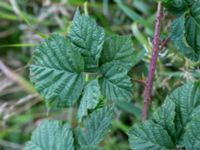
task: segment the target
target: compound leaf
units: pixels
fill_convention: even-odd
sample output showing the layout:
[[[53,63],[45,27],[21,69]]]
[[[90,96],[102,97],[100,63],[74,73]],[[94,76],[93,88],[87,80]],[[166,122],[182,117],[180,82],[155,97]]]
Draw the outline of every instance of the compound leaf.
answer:
[[[96,107],[99,102],[99,98],[101,94],[100,89],[100,87],[97,79],[93,80],[91,80],[86,86],[84,90],[83,96],[82,96],[80,104],[78,111],[78,120],[81,121],[83,117],[87,115],[88,111],[88,110],[93,109]]]
[[[104,43],[103,50],[101,56],[101,64],[107,63],[109,62],[113,62],[121,65],[128,70],[133,66],[134,60],[134,51],[132,47],[132,41],[130,36],[126,36],[112,35],[107,35]]]
[[[39,126],[33,133],[31,139],[26,145],[25,150],[74,150],[74,145],[73,147],[74,141],[71,129],[69,125],[67,124],[62,125],[59,121],[55,121],[45,120],[47,121],[43,121]]]
[[[102,28],[98,26],[97,25],[94,19],[93,19],[88,16],[84,15],[80,15],[79,11],[77,11],[73,20],[70,31],[69,32],[69,37],[73,43],[74,48],[78,50],[83,56],[85,61],[85,66],[86,70],[95,70],[98,65],[98,64],[104,41],[104,38],[105,34],[103,28]]]
[[[170,150],[175,148],[174,144],[171,138],[166,130],[164,129],[159,125],[149,120],[144,122],[143,123],[134,125],[128,134],[129,136],[129,141],[131,149],[136,150]]]
[[[132,97],[132,84],[127,74],[127,70],[123,68],[119,65],[112,63],[108,63],[101,66],[101,70],[102,76],[100,79],[100,84],[102,93],[105,97],[107,100],[118,101],[130,101]]]
[[[79,52],[73,49],[70,43],[67,39],[62,36],[58,34],[53,34],[47,39],[34,51],[32,61],[30,67],[30,78],[32,82],[36,88],[47,101],[52,103],[56,106],[70,106],[74,104],[78,99],[82,91],[84,85],[84,81],[82,72],[84,71],[84,61],[82,57]]]
[[[189,83],[182,86],[173,91],[172,94],[167,97],[163,105],[156,110],[151,119],[140,124],[134,126],[129,133],[129,141],[132,149],[142,150],[144,149],[157,150],[161,149],[166,150],[175,148],[175,144],[180,145],[178,146],[184,147],[188,150],[195,149],[193,150],[198,150],[200,146],[200,139],[198,138],[200,135],[199,129],[200,123],[200,82],[196,82],[194,83]]]

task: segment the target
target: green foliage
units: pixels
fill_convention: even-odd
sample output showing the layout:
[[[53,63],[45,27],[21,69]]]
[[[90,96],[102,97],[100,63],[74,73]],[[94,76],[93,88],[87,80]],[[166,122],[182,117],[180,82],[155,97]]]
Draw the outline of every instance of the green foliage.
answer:
[[[105,97],[107,100],[118,101],[126,101],[126,100],[130,101],[132,96],[132,90],[131,86],[132,86],[130,79],[127,75],[127,70],[120,66],[116,64],[112,63],[109,63],[102,65],[101,70],[102,76],[100,79],[100,84],[102,92],[102,93]]]
[[[72,106],[77,102],[81,94],[85,84],[83,73],[89,74],[87,73],[96,75],[95,77],[101,76],[100,81],[101,91],[99,91],[97,79],[95,83],[92,83],[97,85],[86,85],[80,104],[80,109],[78,113],[79,121],[86,115],[88,110],[95,108],[99,101],[101,94],[108,100],[116,101],[127,100],[131,100],[131,82],[127,74],[134,62],[134,55],[132,47],[131,38],[127,36],[120,36],[116,35],[114,36],[106,35],[105,43],[103,46],[104,40],[104,30],[96,25],[95,21],[88,16],[82,15],[77,11],[73,21],[67,38],[57,34],[53,34],[48,38],[37,48],[33,54],[33,58],[30,67],[30,77],[37,90],[44,96],[45,100],[54,106],[62,107],[65,106]],[[93,92],[89,92],[93,87],[89,86],[96,86]],[[99,65],[99,59],[101,56],[101,62]],[[107,90],[111,90],[113,92],[108,92]]]
[[[30,79],[37,89],[45,99],[46,101],[51,102],[56,106],[70,106],[74,104],[78,99],[80,95],[84,85],[84,80],[82,71],[84,70],[84,62],[82,57],[79,52],[72,48],[71,43],[67,39],[62,36],[58,34],[53,34],[47,39],[34,51],[32,61],[30,67]]]
[[[185,124],[190,120],[197,115],[198,111],[197,110],[199,109],[197,109],[200,104],[200,87],[199,83],[193,83],[195,84],[188,83],[190,84],[185,84],[184,86],[180,87],[173,92],[167,99],[168,99],[176,104],[176,116],[175,120],[178,125],[177,127],[181,127],[184,128]]]
[[[176,146],[184,147],[188,150],[194,149],[195,150],[199,149],[200,141],[197,137],[200,136],[199,128],[200,116],[200,83],[199,82],[193,83],[186,84],[176,89],[171,95],[167,97],[164,104],[155,112],[150,120],[134,126],[129,133],[129,139],[132,149],[141,150],[145,148],[149,149],[153,148],[170,150]]]
[[[160,107],[156,108],[163,101],[163,97],[176,86],[190,80],[199,80],[199,62],[192,62],[200,60],[200,0],[117,0],[89,1],[84,4],[85,0],[73,0],[65,1],[61,0],[43,1],[13,0],[9,1],[0,0],[0,15],[1,21],[0,25],[1,53],[0,68],[2,72],[0,82],[1,99],[0,114],[0,150],[23,149],[23,144],[29,137],[30,131],[37,124],[37,129],[33,132],[32,137],[26,145],[25,150],[127,150],[131,148],[138,150],[143,149],[173,150],[177,149],[186,150],[200,150],[200,134],[199,130],[200,122],[200,109],[199,102],[200,96],[199,83],[192,83],[183,85],[169,95]],[[142,96],[145,77],[147,73],[153,45],[152,41],[154,29],[156,2],[160,2],[165,6],[164,15],[161,20],[160,43],[159,59],[157,63],[152,95],[152,109],[149,109],[149,120],[139,123],[141,119]],[[25,80],[27,76],[26,65],[29,61],[29,56],[33,56],[30,65],[30,78],[37,91]],[[77,10],[72,22],[68,21],[72,12],[77,6],[86,13],[82,14]],[[39,100],[42,96],[48,107],[57,107],[56,109],[50,109],[46,112]],[[129,125],[133,122],[134,124],[129,133],[130,148],[125,134],[129,129]],[[35,43],[39,37],[45,40],[34,50]],[[134,36],[122,36],[107,33],[112,31],[122,34],[128,33]],[[46,120],[39,123],[45,117],[48,113],[47,118],[55,118],[63,121]],[[174,53],[174,48],[180,52],[192,61]],[[111,134],[107,136],[111,125],[111,121],[113,126]],[[162,42],[168,39],[169,29],[171,32],[168,43]],[[112,121],[115,110],[117,112],[116,119]],[[168,24],[172,22],[172,18],[175,18],[170,29]],[[105,28],[98,26],[94,18]],[[10,71],[2,61],[10,67],[14,71]],[[47,37],[52,30],[60,33],[54,33]],[[137,82],[133,87],[131,81]],[[20,66],[20,70],[14,70]],[[58,107],[68,107],[60,109]],[[91,18],[88,13],[92,14]]]
[[[91,114],[84,122],[82,127],[79,126],[76,133],[77,133],[74,140],[74,138],[72,129],[70,128],[68,124],[62,124],[61,122],[57,121],[51,121],[49,120],[43,121],[33,133],[31,139],[26,145],[25,149],[28,150],[75,150],[78,144],[78,149],[83,150],[102,150],[96,146],[104,137],[108,131],[109,130],[113,115],[113,109],[110,107],[105,107],[100,109],[99,109]]]
[[[109,35],[105,33],[104,29],[96,24],[95,20],[87,15],[83,15],[77,10],[72,22],[68,33],[66,37],[58,34],[53,34],[39,45],[34,52],[30,67],[30,77],[32,82],[38,91],[44,98],[49,106],[62,107],[68,107],[78,105],[77,116],[78,122],[74,131],[67,124],[63,124],[57,121],[45,121],[35,130],[30,141],[26,145],[27,150],[37,149],[40,150],[54,149],[65,150],[102,150],[98,146],[105,137],[109,130],[113,116],[113,107],[107,106],[103,106],[114,103],[117,105],[128,105],[132,98],[132,86],[131,79],[127,74],[135,63],[137,58],[134,55],[134,51],[132,47],[132,40],[130,36]],[[167,97],[163,105],[156,110],[152,115],[151,119],[134,125],[128,134],[131,149],[142,150],[167,150],[180,148],[199,150],[200,144],[198,127],[200,124],[200,84],[197,82],[184,85],[176,89],[171,95]],[[188,58],[195,61],[200,61],[200,45],[198,41],[200,41],[200,2],[192,0],[164,0],[162,1],[168,10],[175,14],[176,18],[173,22],[172,25],[170,38],[175,47]],[[141,18],[137,14],[133,13],[124,5],[120,1],[116,1],[119,6],[128,14],[134,14],[133,19]],[[146,22],[143,18],[139,22]],[[138,115],[135,111],[130,111]]]
[[[103,49],[101,56],[101,64],[110,63],[108,62],[113,62],[113,63],[121,65],[122,67],[127,69],[128,71],[132,67],[134,59],[133,60],[134,51],[132,47],[132,41],[130,36],[126,36],[112,35],[106,35],[106,37]]]
[[[53,121],[48,120],[44,121],[39,125],[39,126],[33,133],[31,139],[26,145],[25,150],[74,150],[74,141],[71,129],[68,124],[63,124],[62,126],[61,122],[57,121]]]
[[[167,150],[172,149],[174,148],[174,144],[171,138],[165,129],[160,126],[160,125],[155,123],[151,121],[146,121],[141,124],[137,124],[131,129],[129,133],[129,137],[130,147],[134,150],[156,150]]]
[[[200,5],[200,1],[198,1],[194,3],[191,8],[191,13],[190,11],[191,14],[194,18],[197,24],[200,24],[200,10],[199,9]]]
[[[171,35],[171,40],[176,48],[187,57],[192,60],[197,61],[199,61],[200,59],[200,45],[198,41],[200,40],[200,19],[199,21],[200,10],[199,12],[200,2],[198,1],[196,2],[194,2],[192,6],[187,9],[184,13],[176,18],[172,24]]]
[[[74,17],[68,37],[70,38],[73,44],[73,47],[77,50],[83,55],[85,63],[86,70],[92,70],[97,68],[99,60],[103,45],[104,41],[104,38],[105,34],[103,28],[97,26],[95,20],[85,15],[80,15],[80,13],[81,12],[77,11]]]
[[[110,127],[110,124],[113,117],[113,109],[109,107],[104,107],[106,108],[102,108],[92,113],[88,118],[84,120],[83,125],[84,123],[85,130],[82,131],[85,133],[83,133],[85,141],[86,141],[86,145],[95,145],[99,144],[100,141],[104,138]]]
[[[199,47],[198,42],[194,42],[199,40],[199,36],[198,36],[200,28],[199,30],[199,28],[192,17],[187,18],[187,19],[183,16],[181,16],[174,21],[172,25],[171,38],[172,41],[175,47],[182,53],[187,57],[195,61],[199,61],[200,57],[199,58],[200,51]]]
[[[68,149],[84,149],[99,150],[100,148],[96,147],[105,136],[109,129],[113,114],[113,108],[107,106],[103,107],[106,103],[102,103],[102,100],[123,101],[131,100],[132,90],[132,84],[127,74],[134,63],[134,56],[131,39],[129,36],[120,36],[116,35],[112,36],[108,35],[105,37],[103,28],[97,26],[95,21],[88,16],[82,15],[77,11],[74,18],[68,35],[66,38],[58,34],[53,34],[42,42],[35,51],[30,66],[30,77],[37,90],[38,90],[50,106],[62,107],[71,106],[79,102],[79,108],[77,113],[77,117],[80,124],[75,131],[75,137],[73,147]],[[50,134],[54,134],[51,123],[44,123],[45,125],[41,124],[35,132],[38,134],[39,139],[39,134],[43,134],[47,136]],[[43,131],[40,131],[44,128],[43,126],[49,127]],[[54,139],[55,138],[60,135],[55,134]],[[44,144],[49,146],[49,142]],[[33,134],[32,139],[36,136]],[[60,147],[64,148],[62,144]],[[61,135],[60,138],[64,139]]]
[[[190,9],[191,5],[196,2],[198,2],[198,0],[161,0],[164,4],[165,6],[168,10],[169,11],[175,14],[175,15],[179,15],[183,13],[189,9]]]
[[[78,111],[78,120],[81,121],[85,115],[86,116],[87,116],[88,110],[95,109],[98,103],[99,103],[99,99],[101,94],[100,91],[100,87],[98,81],[99,80],[91,80],[85,87],[83,97],[82,97]]]
[[[174,122],[175,116],[175,104],[170,102],[171,101],[166,100],[162,106],[155,111],[152,117],[152,120],[161,126],[168,131],[169,135],[172,137],[173,141],[176,134],[176,131]]]
[[[198,117],[195,118],[194,117],[186,127],[186,130],[184,134],[184,138],[183,142],[187,150],[198,150],[200,146],[200,132],[199,128],[200,124],[200,118]]]

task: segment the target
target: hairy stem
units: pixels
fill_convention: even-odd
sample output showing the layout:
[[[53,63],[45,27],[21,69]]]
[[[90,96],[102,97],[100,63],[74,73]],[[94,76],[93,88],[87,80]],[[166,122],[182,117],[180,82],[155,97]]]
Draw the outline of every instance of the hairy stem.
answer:
[[[161,21],[163,14],[162,9],[161,2],[159,2],[157,8],[157,12],[155,24],[155,28],[153,40],[153,48],[151,60],[149,67],[148,76],[146,80],[146,82],[144,92],[144,104],[142,112],[142,120],[146,120],[147,118],[148,111],[151,101],[151,95],[153,83],[154,76],[156,67],[156,63],[159,51],[159,39],[160,35]]]

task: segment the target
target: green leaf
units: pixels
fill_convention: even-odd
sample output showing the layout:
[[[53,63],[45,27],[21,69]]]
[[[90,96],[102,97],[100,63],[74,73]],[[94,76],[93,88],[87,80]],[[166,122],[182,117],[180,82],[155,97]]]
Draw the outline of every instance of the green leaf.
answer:
[[[185,21],[186,25],[185,23],[186,33],[185,31],[186,41],[187,41],[189,46],[192,48],[193,48],[193,49],[196,54],[200,54],[200,42],[199,44],[200,36],[200,24],[198,25],[193,17],[190,17],[186,18],[186,23]]]
[[[74,146],[73,145],[74,141],[71,129],[68,124],[66,124],[62,125],[59,121],[53,121],[45,120],[47,121],[43,121],[39,126],[33,133],[31,139],[26,145],[25,150],[74,150]]]
[[[151,121],[146,121],[141,124],[137,124],[132,127],[128,134],[129,136],[129,140],[130,146],[132,150],[170,150],[175,148],[175,146],[171,138],[165,129],[164,129],[159,125]]]
[[[101,56],[101,64],[104,64],[110,62],[116,63],[121,65],[128,70],[133,66],[134,60],[134,51],[132,47],[132,41],[130,36],[125,36],[111,35],[107,35],[104,43],[103,50]]]
[[[198,138],[200,135],[199,129],[200,123],[200,82],[193,83],[189,83],[182,86],[173,91],[172,94],[167,97],[163,105],[157,109],[150,120],[135,126],[134,126],[129,134],[129,139],[132,149],[138,149],[136,150],[145,149],[153,149],[151,150],[158,149],[170,149],[175,148],[175,144],[182,147],[184,147],[188,150],[198,150],[200,146],[200,139]],[[166,140],[166,133],[170,137],[171,141],[175,141],[171,148],[170,147],[169,140]],[[162,141],[168,141],[168,146],[164,144],[159,141],[159,135]],[[154,142],[158,142],[156,146]],[[160,134],[164,134],[161,137]],[[162,145],[164,147],[158,147]]]
[[[185,130],[184,138],[184,142],[183,142],[187,150],[199,150],[200,146],[200,129],[199,131],[200,123],[200,118],[199,116],[195,118],[191,120],[191,121],[187,126]]]
[[[188,2],[192,0],[161,0],[162,1],[164,5],[168,10],[169,11],[176,15],[178,15],[184,13],[187,9],[190,3],[191,2]],[[158,0],[156,0],[158,1],[160,0]]]
[[[188,0],[190,1],[184,2],[191,5],[193,3],[191,10],[190,8],[190,13],[186,13],[177,18],[172,24],[171,39],[171,40],[176,48],[187,57],[192,60],[195,61],[199,61],[200,59],[200,45],[198,41],[200,40],[200,9],[199,11],[200,6],[200,2],[199,1],[193,2],[192,0]]]
[[[81,148],[79,149],[81,150],[101,150],[101,148],[94,146],[85,146]]]
[[[99,83],[100,83],[102,93],[105,97],[107,100],[118,101],[130,101],[132,97],[132,84],[127,74],[127,70],[116,64],[112,63],[108,63],[101,66],[101,70],[102,76]]]
[[[161,126],[166,130],[167,130],[169,134],[172,138],[175,137],[176,133],[175,124],[174,122],[175,118],[175,104],[171,101],[167,99],[166,99],[163,105],[157,109],[154,113],[152,117],[152,120]]]
[[[200,116],[200,83],[196,82],[198,83],[189,83],[182,86],[176,89],[168,98],[170,100],[174,102],[176,106],[176,115],[175,120],[177,132],[177,135],[182,135],[186,126],[190,121],[193,118],[197,116]]]
[[[84,15],[80,15],[79,11],[77,11],[73,20],[70,31],[69,32],[69,37],[73,43],[74,48],[80,52],[83,56],[84,57],[86,70],[95,70],[98,65],[98,64],[104,41],[104,38],[105,34],[103,28],[102,28],[98,26],[97,25],[94,19],[93,19],[88,16]]]
[[[32,61],[30,65],[30,78],[32,82],[36,88],[44,97],[46,101],[52,103],[56,106],[70,106],[74,104],[78,99],[82,91],[84,84],[84,80],[82,72],[84,71],[84,61],[82,57],[79,52],[72,48],[71,44],[70,44],[69,40],[58,34],[53,34],[47,39],[34,51]]]
[[[191,8],[191,12],[190,10],[192,16],[193,16],[195,20],[199,25],[200,23],[200,8],[199,10],[200,6],[200,1],[199,0],[194,3],[193,4]]]
[[[195,61],[199,61],[200,59],[200,46],[198,40],[199,42],[200,36],[200,29],[199,25],[195,22],[194,18],[190,16],[190,17],[185,18],[184,14],[176,19],[175,20],[172,24],[171,36],[171,40],[176,48],[187,57],[192,60]]]
[[[113,110],[112,108],[107,106],[108,107],[101,108],[93,112],[88,118],[84,120],[84,134],[85,140],[88,146],[89,145],[95,145],[99,144],[100,141],[104,138],[110,127],[113,116]]]
[[[79,127],[76,127],[74,131],[76,132],[74,132],[75,134],[75,139],[76,141],[75,140],[76,145],[76,149],[79,149],[84,146],[88,145],[86,140],[84,132],[83,127],[77,126]]]
[[[97,79],[93,80],[91,80],[86,86],[84,90],[84,93],[82,98],[81,99],[80,105],[78,111],[78,119],[80,122],[83,118],[83,117],[87,116],[88,112],[88,110],[92,109],[96,109],[95,108],[99,102],[99,98],[101,94],[100,91],[100,87]]]

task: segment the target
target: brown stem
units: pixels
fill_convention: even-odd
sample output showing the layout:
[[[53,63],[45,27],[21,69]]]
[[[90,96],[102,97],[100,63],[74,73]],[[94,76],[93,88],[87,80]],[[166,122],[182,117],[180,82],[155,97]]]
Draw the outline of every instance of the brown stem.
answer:
[[[161,50],[165,47],[166,47],[168,43],[170,40],[170,38],[168,36],[167,38],[163,40],[161,44],[160,49]]]
[[[151,95],[153,83],[154,76],[156,67],[156,63],[158,55],[159,49],[159,39],[160,35],[161,21],[163,15],[161,3],[159,1],[157,8],[157,12],[155,24],[155,28],[153,40],[153,48],[151,60],[149,67],[148,77],[147,78],[144,91],[144,104],[142,112],[142,120],[146,120],[147,118],[147,117],[149,106],[151,102]]]
[[[146,82],[145,84],[145,81],[136,79],[133,79],[131,80],[142,85],[143,86],[145,86]]]

